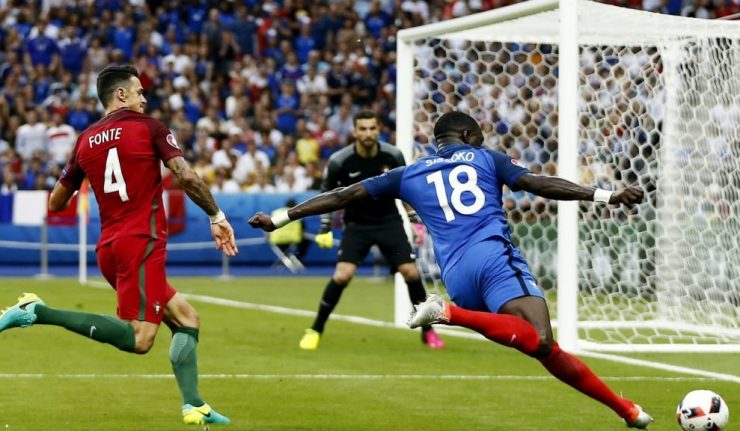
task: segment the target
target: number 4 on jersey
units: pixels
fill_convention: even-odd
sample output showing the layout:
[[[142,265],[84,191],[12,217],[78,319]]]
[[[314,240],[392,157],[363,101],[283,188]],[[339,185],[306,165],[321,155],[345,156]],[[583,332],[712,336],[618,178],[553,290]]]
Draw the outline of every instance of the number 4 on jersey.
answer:
[[[125,180],[124,180],[118,155],[117,148],[113,147],[108,152],[104,177],[104,192],[109,193],[118,192],[121,200],[125,202],[129,200],[127,192]]]

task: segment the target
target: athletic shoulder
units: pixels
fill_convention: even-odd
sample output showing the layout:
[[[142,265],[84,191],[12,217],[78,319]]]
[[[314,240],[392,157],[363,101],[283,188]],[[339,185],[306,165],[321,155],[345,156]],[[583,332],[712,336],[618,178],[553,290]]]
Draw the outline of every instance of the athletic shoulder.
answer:
[[[383,142],[379,142],[380,151],[384,153],[390,154],[394,156],[401,155],[402,155],[402,152],[395,146],[388,143]]]
[[[402,166],[406,165],[404,156],[402,152],[396,146],[383,142],[379,142],[379,151],[380,153],[388,155],[398,163],[398,166]]]
[[[506,184],[511,190],[517,190],[515,185],[517,179],[523,175],[530,173],[530,171],[523,166],[515,159],[502,152],[487,148],[481,148],[490,159],[496,172],[496,175],[499,181]]]
[[[355,154],[354,145],[349,145],[331,155],[328,161],[328,164],[333,165],[340,165],[350,157]]]

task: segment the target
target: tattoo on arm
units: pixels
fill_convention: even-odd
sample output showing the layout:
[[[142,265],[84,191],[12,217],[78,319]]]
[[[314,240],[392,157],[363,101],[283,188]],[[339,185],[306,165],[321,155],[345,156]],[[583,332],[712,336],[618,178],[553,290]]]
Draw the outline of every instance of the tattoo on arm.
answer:
[[[173,173],[177,178],[180,183],[191,200],[206,212],[208,216],[216,215],[219,210],[217,205],[205,182],[194,172],[188,162],[182,157],[175,157],[168,160],[165,164]]]

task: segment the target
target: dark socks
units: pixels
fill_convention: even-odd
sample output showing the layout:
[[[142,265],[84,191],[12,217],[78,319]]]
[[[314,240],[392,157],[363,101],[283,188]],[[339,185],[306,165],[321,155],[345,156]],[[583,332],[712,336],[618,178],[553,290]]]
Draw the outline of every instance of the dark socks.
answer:
[[[343,291],[347,285],[336,283],[332,277],[326,286],[322,296],[317,315],[312,326],[312,329],[320,333],[324,331],[325,324],[335,307],[338,303]]]

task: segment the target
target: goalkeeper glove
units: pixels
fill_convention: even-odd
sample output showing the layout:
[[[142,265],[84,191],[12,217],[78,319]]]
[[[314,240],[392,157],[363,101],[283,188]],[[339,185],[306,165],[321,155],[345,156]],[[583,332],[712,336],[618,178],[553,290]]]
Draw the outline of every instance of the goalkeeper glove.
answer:
[[[324,233],[320,233],[315,236],[315,241],[320,248],[328,249],[333,247],[333,234],[331,230]]]
[[[426,236],[427,230],[425,226],[421,223],[411,223],[411,227],[413,232],[414,240],[415,244],[419,247],[423,245]]]
[[[415,211],[409,211],[407,214],[413,234],[414,241],[417,246],[422,246],[427,233],[427,230],[421,219]]]

